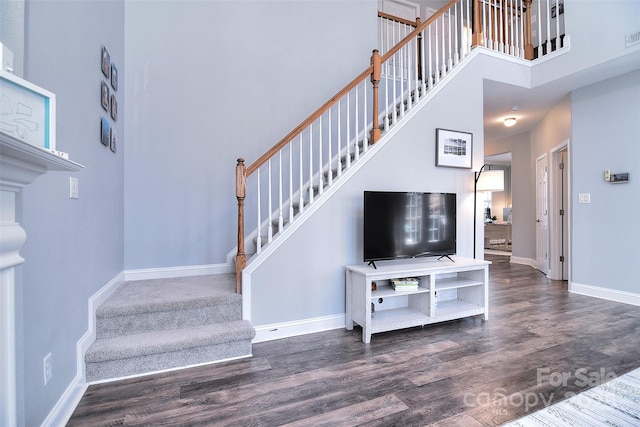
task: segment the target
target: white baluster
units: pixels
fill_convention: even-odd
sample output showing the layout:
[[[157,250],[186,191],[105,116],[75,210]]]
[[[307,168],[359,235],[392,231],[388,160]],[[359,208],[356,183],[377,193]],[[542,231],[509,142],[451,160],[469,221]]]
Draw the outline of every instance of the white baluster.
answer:
[[[268,232],[267,237],[267,241],[269,244],[272,240],[273,236],[272,211],[272,175],[271,162],[271,158],[269,158],[268,163],[268,186],[267,190],[268,206],[268,212],[267,217],[268,221],[267,230]]]
[[[517,45],[518,49],[517,56],[524,58],[524,45],[525,41],[524,36],[524,27],[525,15],[523,12],[523,4],[522,0],[515,0],[516,8],[520,11],[519,16],[517,27]]]
[[[435,26],[435,50],[434,54],[435,58],[435,83],[438,83],[440,79],[439,53],[439,37],[438,24],[438,20],[437,18],[434,22]]]
[[[396,54],[399,59],[399,63],[400,81],[399,79],[400,87],[400,99],[396,98],[394,102],[399,103],[400,112],[399,110],[400,117],[404,117],[404,105],[403,101],[404,93],[404,82],[405,76],[404,67],[405,65],[403,60],[404,56],[404,52],[405,47],[403,46]],[[399,39],[403,38],[399,34]]]
[[[426,80],[428,75],[426,65],[425,38],[425,29],[423,29],[421,33],[422,37],[420,39],[420,45],[419,50],[420,48],[421,68],[422,73],[421,80],[421,84],[422,96],[426,95],[427,85]]]
[[[560,2],[556,0],[556,50],[560,49]]]
[[[354,121],[355,129],[354,148],[355,160],[359,160],[359,148],[358,144],[359,134],[359,105],[358,88],[358,84],[355,87],[355,110]]]
[[[337,136],[338,138],[337,145],[338,158],[337,175],[339,178],[342,174],[342,152],[341,135],[342,131],[341,124],[341,99],[339,99],[337,103]]]
[[[420,52],[421,38],[416,36],[413,41],[413,45],[411,49],[412,55],[414,59],[413,63],[414,87],[414,93],[415,91],[413,102],[417,103],[420,97],[420,93],[419,89],[420,85],[420,76],[419,71],[421,54]]]
[[[303,137],[302,132],[299,135],[299,191],[298,189],[299,197],[299,209],[298,214],[302,213],[304,209],[304,189],[303,166]]]
[[[461,57],[461,45],[459,45],[458,36],[459,31],[458,30],[458,22],[460,23],[460,32],[463,28],[462,21],[463,17],[462,10],[462,4],[460,3],[456,3],[454,6],[454,20],[455,24],[454,35],[455,40],[454,45],[455,55],[454,60],[454,64],[457,65]],[[460,4],[460,22],[458,19],[458,6]]]
[[[487,20],[488,20],[486,12],[486,2],[482,0],[482,18],[483,38],[483,46],[485,47],[489,47],[488,45]]]
[[[393,102],[392,109],[393,107],[392,122],[394,126],[397,122],[397,104],[396,106],[397,98],[396,90],[397,82],[396,76],[397,64],[397,57],[398,53],[393,55],[393,66],[392,70],[393,76],[392,82],[393,86],[392,97],[392,104]]]
[[[256,253],[260,254],[262,245],[261,232],[261,192],[260,175],[261,171],[259,167],[256,172],[257,178],[257,228],[256,249]]]
[[[333,180],[332,163],[333,162],[332,155],[332,107],[330,107],[328,111],[328,185],[330,186]]]
[[[448,35],[447,33],[448,45],[448,59],[447,57],[448,71],[452,70],[453,64],[452,39],[451,13],[451,10],[450,8],[447,12],[447,29]]]
[[[412,106],[412,84],[411,86],[412,79],[411,74],[412,66],[412,62],[411,60],[413,56],[412,47],[412,41],[408,41],[410,42],[406,45],[406,58],[407,68],[406,66],[407,72],[407,97],[406,106],[407,112]]]
[[[546,28],[547,30],[546,51],[547,55],[551,53],[551,31],[550,33],[551,25],[551,2],[547,0],[547,21],[546,19],[547,24]]]
[[[367,116],[367,111],[369,110],[367,107],[367,81],[366,78],[363,82],[363,152],[367,153],[368,149],[368,136],[367,129],[368,125]],[[377,107],[376,110],[377,112]]]
[[[384,99],[385,97],[384,106],[385,104],[384,111],[385,111],[384,116],[384,127],[385,133],[389,128],[389,74],[388,70],[389,66],[389,60],[384,62],[384,68],[386,71],[384,77],[385,81],[384,90]]]
[[[466,34],[465,38],[466,42],[465,51],[465,56],[469,54],[470,52],[470,48],[471,42],[470,33],[469,29],[473,27],[472,26],[473,19],[471,16],[470,5],[470,1],[472,0],[466,0],[467,20],[466,19],[467,25]]]
[[[346,152],[346,167],[349,168],[351,164],[351,155],[350,132],[350,92],[347,92],[346,97],[346,113],[345,117],[346,125],[346,137],[345,144],[347,149]]]
[[[279,181],[278,202],[279,204],[278,209],[279,213],[278,222],[278,232],[281,232],[283,227],[283,204],[282,195],[283,191],[282,168],[282,149],[278,152],[279,158],[279,168],[278,172],[279,176]]]
[[[291,224],[294,220],[293,196],[293,140],[288,143],[289,149],[289,221]]]
[[[318,153],[319,151],[318,158],[318,163],[319,167],[318,170],[319,176],[318,183],[319,187],[318,191],[320,196],[323,192],[324,182],[323,166],[322,159],[323,145],[323,141],[322,134],[323,136],[322,127],[322,115],[320,115],[319,119],[319,132]]]
[[[431,30],[431,26],[430,26],[426,29],[427,31],[428,45],[428,63],[427,84],[429,89],[433,87],[433,72],[432,63],[433,59],[432,52],[432,43]]]
[[[441,45],[442,53],[442,78],[446,77],[447,71],[446,46],[446,38],[445,17],[441,15],[442,22],[441,24],[442,32],[441,36],[442,40],[442,47]]]
[[[313,183],[313,154],[312,156],[313,150],[313,123],[311,123],[309,127],[309,204],[312,204],[314,198]]]

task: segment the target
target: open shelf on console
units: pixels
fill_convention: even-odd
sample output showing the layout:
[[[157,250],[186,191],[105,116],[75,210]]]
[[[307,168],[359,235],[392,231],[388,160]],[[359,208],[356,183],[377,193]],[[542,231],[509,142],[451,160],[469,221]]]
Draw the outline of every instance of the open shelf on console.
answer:
[[[432,260],[392,264],[377,268],[360,265],[346,267],[346,329],[352,329],[355,323],[363,327],[363,342],[368,343],[374,333],[430,324],[471,316],[482,315],[484,319],[488,320],[488,267],[491,262],[456,257],[454,261],[446,260]],[[420,285],[417,290],[405,291],[397,291],[387,284],[389,280],[397,277],[420,277]],[[446,299],[440,299],[438,292],[446,292]],[[377,289],[372,291],[372,282],[376,282]]]

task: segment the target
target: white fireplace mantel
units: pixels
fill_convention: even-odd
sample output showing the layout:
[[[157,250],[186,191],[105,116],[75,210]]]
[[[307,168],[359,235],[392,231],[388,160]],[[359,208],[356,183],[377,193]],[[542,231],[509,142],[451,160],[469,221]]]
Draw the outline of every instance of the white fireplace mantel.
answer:
[[[25,262],[19,252],[26,239],[26,234],[16,219],[17,201],[16,194],[22,189],[33,182],[36,178],[51,171],[60,171],[77,172],[85,167],[43,149],[29,144],[0,132],[0,426],[17,426],[16,366],[15,293],[15,267]]]

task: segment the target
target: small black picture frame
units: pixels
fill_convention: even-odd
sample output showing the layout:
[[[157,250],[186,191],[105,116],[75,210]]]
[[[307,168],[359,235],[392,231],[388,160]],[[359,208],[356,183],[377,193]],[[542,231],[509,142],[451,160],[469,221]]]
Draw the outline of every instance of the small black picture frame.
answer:
[[[114,93],[111,95],[110,108],[110,112],[111,118],[115,121],[117,121],[118,115],[118,102]]]
[[[115,64],[111,64],[111,85],[113,89],[113,90],[117,92],[118,88],[118,72],[117,68]]]
[[[103,116],[101,119],[101,143],[105,146],[110,146],[111,133],[111,129],[107,118]]]
[[[106,82],[102,80],[101,85],[101,103],[102,107],[105,111],[109,111],[109,99],[110,93],[109,88]]]
[[[110,77],[110,70],[111,66],[110,55],[107,50],[105,46],[102,46],[101,63],[101,68],[102,72],[107,79]]]

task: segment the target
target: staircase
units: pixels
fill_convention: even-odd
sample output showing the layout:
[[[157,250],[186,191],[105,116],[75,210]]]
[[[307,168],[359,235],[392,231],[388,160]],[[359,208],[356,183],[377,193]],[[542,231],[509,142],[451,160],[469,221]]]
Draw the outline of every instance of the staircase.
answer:
[[[251,341],[255,335],[255,330],[248,321],[242,321],[242,297],[235,293],[235,275],[231,274],[213,275],[125,282],[96,310],[96,340],[87,351],[85,358],[87,383],[188,366],[242,357],[251,356]]]

